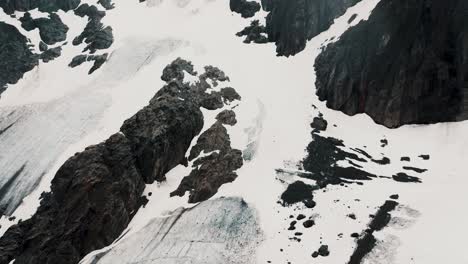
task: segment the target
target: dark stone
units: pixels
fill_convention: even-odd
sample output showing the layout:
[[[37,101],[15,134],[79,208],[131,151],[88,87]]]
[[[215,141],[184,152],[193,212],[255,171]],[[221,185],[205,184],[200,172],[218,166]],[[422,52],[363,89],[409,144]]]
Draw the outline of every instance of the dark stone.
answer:
[[[57,12],[58,10],[62,10],[66,12],[74,9],[79,6],[80,0],[4,0],[0,2],[0,6],[6,14],[12,14],[16,11],[20,11],[23,12],[31,10],[38,8],[39,12],[45,12],[49,13],[52,12]]]
[[[42,41],[40,41],[39,44],[39,50],[43,52],[47,50],[48,48],[47,44],[46,44]]]
[[[417,156],[421,158],[424,160],[429,160],[430,159],[430,155],[424,154]]]
[[[319,255],[325,257],[325,256],[329,256],[330,252],[329,253],[328,245],[321,245],[319,249],[318,250]]]
[[[303,219],[307,217],[306,216],[302,214],[299,214],[296,219],[298,220],[298,221]]]
[[[372,159],[373,162],[380,165],[386,165],[390,164],[390,159],[386,157],[382,157],[384,158],[378,160]]]
[[[390,195],[390,198],[395,200],[398,199],[399,199],[399,195],[397,194],[392,194],[394,195]]]
[[[230,110],[223,110],[223,111],[219,113],[216,117],[216,120],[222,123],[223,124],[233,126],[237,123],[236,117],[234,111]]]
[[[418,173],[422,173],[426,171],[427,171],[427,169],[423,169],[409,166],[403,166],[403,169],[408,170],[414,171],[414,172]]]
[[[388,145],[388,140],[386,139],[381,139],[381,141],[380,139],[381,147],[384,147]]]
[[[394,175],[392,176],[393,180],[400,182],[408,182],[421,183],[421,182],[420,178],[414,176],[410,176],[403,172],[401,172]]]
[[[464,0],[440,1],[412,0],[408,1],[396,0],[388,0],[379,2],[367,21],[363,21],[343,34],[338,41],[328,46],[318,57],[315,64],[317,72],[316,88],[319,99],[327,101],[327,106],[350,115],[366,113],[376,122],[392,128],[407,124],[424,124],[468,119],[468,88],[468,57],[464,56],[468,51],[468,2]]]
[[[349,18],[348,23],[349,24],[351,23],[356,19],[357,15],[358,14],[354,14]]]
[[[94,61],[93,65],[88,72],[88,74],[91,74],[98,69],[106,62],[108,56],[107,52],[103,54],[99,55],[87,55],[83,54],[75,56],[69,64],[68,66],[72,68],[76,67],[87,61]]]
[[[90,6],[87,4],[82,4],[74,11],[76,15],[81,17],[88,16],[88,22],[83,31],[80,35],[74,38],[72,44],[76,46],[84,42],[87,44],[83,52],[90,51],[90,53],[95,53],[97,50],[109,48],[112,44],[114,39],[113,38],[112,28],[109,26],[105,26],[101,21],[104,16],[105,16],[105,12],[99,10],[94,6]]]
[[[314,189],[315,188],[309,185],[308,185],[301,181],[296,181],[288,186],[281,196],[281,199],[284,206],[286,206],[294,204],[300,202],[307,199],[313,199],[313,195],[312,193]]]
[[[324,257],[329,256],[330,252],[329,253],[328,245],[321,245],[317,251],[313,252],[312,257],[315,258],[319,256],[320,256]]]
[[[114,7],[114,3],[112,3],[112,0],[98,0],[98,3],[102,6],[107,10],[113,9]]]
[[[264,10],[269,12],[266,18],[266,29],[268,36],[268,41],[276,43],[277,49],[277,54],[287,56],[294,55],[305,48],[306,42],[329,28],[334,19],[344,14],[347,9],[361,0],[290,0],[286,1],[280,0],[262,0],[262,6]]]
[[[248,44],[253,42],[259,44],[268,43],[268,40],[265,27],[264,26],[260,24],[259,20],[253,20],[250,25],[246,27],[241,31],[235,34],[239,37],[246,36],[243,42]]]
[[[103,53],[105,54],[97,55],[89,55],[87,58],[88,61],[94,61],[93,65],[88,72],[88,74],[91,74],[98,69],[106,62],[108,55],[107,53]]]
[[[79,55],[75,56],[69,64],[68,66],[72,68],[76,67],[87,61],[87,55]]]
[[[312,220],[310,219],[305,221],[304,220],[303,225],[305,228],[309,228],[313,226],[314,224],[315,226],[315,222]]]
[[[349,214],[347,216],[352,219],[355,220],[356,220],[356,215],[353,213]]]
[[[29,47],[27,38],[20,33],[14,26],[0,21],[0,69],[1,67],[0,76],[0,95],[6,88],[7,84],[16,84],[23,76],[23,74],[33,69],[38,63],[38,56],[31,51]],[[1,3],[5,3],[4,1],[0,1]]]
[[[314,117],[313,122],[312,121],[311,126],[314,130],[315,131],[325,131],[327,129],[328,123],[323,117]]]
[[[353,160],[363,162],[367,161],[355,154],[344,151],[341,147],[345,147],[342,141],[331,137],[323,137],[316,133],[312,133],[313,141],[308,145],[307,150],[308,154],[303,161],[303,169],[311,173],[305,174],[300,174],[299,176],[314,180],[315,180],[320,188],[323,188],[330,184],[338,185],[337,184],[351,183],[350,180],[356,181],[361,181],[370,180],[376,176],[374,175],[355,167],[341,167],[337,165],[338,161],[345,160]]]
[[[406,161],[409,162],[410,161],[410,157],[404,156],[403,158],[402,156],[400,160],[402,161]]]
[[[48,49],[45,51],[40,55],[40,59],[41,59],[46,63],[57,58],[61,55],[61,50],[63,49],[59,46],[60,47],[56,47]]]
[[[254,1],[242,0],[230,0],[230,8],[232,12],[240,13],[243,18],[248,18],[252,17],[259,11],[261,7],[260,4]]]
[[[373,234],[375,231],[379,231],[383,229],[387,225],[391,219],[390,212],[394,210],[398,204],[396,201],[387,200],[378,210],[365,231],[363,236],[357,240],[357,245],[354,251],[349,260],[348,264],[358,264],[362,263],[363,258],[375,247],[377,240]],[[356,233],[354,233],[350,236],[357,238],[360,236]]]
[[[59,42],[66,40],[67,33],[69,29],[68,26],[63,23],[58,15],[54,13],[49,14],[49,18],[41,18],[33,19],[28,12],[20,19],[23,28],[29,31],[37,28],[41,37],[42,41],[49,45],[53,45]]]

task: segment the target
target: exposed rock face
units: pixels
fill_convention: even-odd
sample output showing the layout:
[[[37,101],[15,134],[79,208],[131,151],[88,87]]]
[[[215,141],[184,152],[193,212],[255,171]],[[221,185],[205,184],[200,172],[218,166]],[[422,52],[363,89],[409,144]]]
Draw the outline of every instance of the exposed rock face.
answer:
[[[81,0],[5,0],[0,2],[0,6],[4,11],[4,12],[8,14],[12,14],[16,11],[27,11],[32,10],[38,8],[39,11],[44,12],[55,12],[59,10],[67,11],[77,8]]]
[[[60,46],[58,47],[57,47],[45,50],[41,55],[40,53],[40,59],[41,57],[42,61],[46,63],[57,58],[61,55],[61,50],[62,50]]]
[[[203,126],[203,117],[200,107],[204,104],[203,96],[211,96],[198,86],[202,82],[190,87],[188,83],[183,83],[183,72],[182,79],[173,79],[165,86],[187,88],[193,96],[189,96],[187,91],[179,90],[179,95],[185,96],[184,101],[176,94],[171,94],[176,90],[161,89],[148,105],[124,123],[119,133],[115,134],[103,143],[90,147],[66,161],[59,170],[52,181],[50,193],[44,194],[39,209],[33,217],[10,228],[0,240],[0,263],[9,263],[13,258],[17,264],[50,263],[78,263],[87,253],[108,245],[116,239],[126,227],[144,200],[141,196],[144,188],[144,184],[163,179],[166,172],[186,160],[185,155],[193,138],[200,133]],[[179,59],[167,68],[182,70],[173,64],[191,65],[189,62]],[[206,67],[217,73],[218,78],[222,78],[222,72],[213,67]],[[220,102],[233,95],[229,92],[227,98],[218,93]]]
[[[350,115],[366,113],[376,122],[389,127],[397,127],[405,124],[430,123],[468,119],[468,45],[468,2],[463,0],[443,1],[412,0],[408,1],[396,0],[388,0],[379,2],[368,21],[360,23],[343,34],[339,41],[330,45],[326,49],[316,60],[317,80],[316,85],[319,98],[327,101],[327,106]]]
[[[268,42],[265,26],[261,25],[258,20],[253,20],[250,25],[246,27],[241,31],[235,34],[239,37],[245,36],[245,38],[243,42],[248,44],[252,42],[259,44],[266,43]]]
[[[45,44],[52,45],[58,42],[66,40],[66,35],[69,28],[63,23],[58,15],[54,13],[50,13],[49,18],[41,18],[33,19],[28,11],[20,20],[22,23],[22,27],[27,30],[30,31],[35,29],[39,29],[40,36],[42,40]]]
[[[88,72],[88,74],[91,74],[98,69],[106,62],[108,56],[108,52],[100,55],[87,55],[83,54],[75,56],[69,64],[68,66],[73,68],[78,66],[82,64],[87,61],[94,61],[93,65]]]
[[[2,69],[0,72],[0,94],[6,89],[6,85],[15,83],[22,78],[23,74],[33,69],[38,63],[38,56],[32,53],[28,46],[26,37],[21,34],[15,27],[4,22],[0,22],[0,68]]]
[[[230,0],[230,7],[231,11],[241,14],[242,17],[245,18],[254,17],[255,13],[259,11],[261,7],[260,4],[254,1],[240,0]]]
[[[181,263],[204,264],[217,264],[221,263],[240,264],[255,263],[255,252],[261,237],[256,211],[240,198],[229,197],[206,201],[189,209],[179,209],[171,213],[168,217],[152,219],[143,229],[127,237],[112,249],[96,255],[83,264],[146,263],[176,264]]]
[[[82,4],[74,11],[76,15],[81,17],[88,16],[88,22],[82,33],[73,40],[73,45],[78,45],[84,42],[87,44],[83,52],[90,51],[90,53],[94,53],[100,49],[107,49],[112,45],[113,41],[113,37],[112,28],[109,26],[105,26],[100,20],[105,16],[105,12],[98,10],[96,6],[91,6],[87,4]]]
[[[123,134],[115,134],[105,142],[91,147],[69,159],[58,171],[51,185],[51,193],[44,195],[41,205],[37,213],[30,219],[10,228],[0,241],[0,263],[7,263],[15,257],[17,263],[77,263],[88,252],[105,246],[112,242],[126,226],[139,206],[138,201],[144,188],[144,183],[136,168],[129,140]]]
[[[229,136],[224,125],[234,125],[236,122],[234,112],[230,110],[219,113],[217,117],[217,121],[210,128],[200,135],[196,145],[191,149],[189,159],[191,161],[197,158],[194,162],[192,172],[182,180],[177,190],[170,194],[175,195],[183,196],[186,191],[190,191],[189,202],[194,203],[206,200],[217,193],[219,187],[226,183],[234,181],[237,176],[235,170],[239,169],[243,164],[242,151],[231,148]],[[207,156],[203,156],[199,158],[200,154],[207,154],[211,153]]]
[[[291,0],[287,1],[281,0],[262,0],[262,6],[264,10],[269,12],[266,21],[266,29],[269,41],[276,43],[278,55],[282,55],[287,56],[294,55],[304,49],[307,41],[329,28],[334,19],[344,14],[347,9],[361,0]]]

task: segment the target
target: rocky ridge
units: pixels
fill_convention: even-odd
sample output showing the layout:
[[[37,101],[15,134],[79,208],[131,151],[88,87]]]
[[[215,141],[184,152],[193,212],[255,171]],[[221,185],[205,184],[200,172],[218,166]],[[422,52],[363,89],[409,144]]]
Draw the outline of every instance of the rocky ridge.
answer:
[[[206,93],[211,87],[207,81],[214,83],[226,78],[223,72],[214,67],[206,67],[207,71],[199,76],[199,82],[191,85],[183,80],[185,74],[196,75],[190,62],[179,58],[165,68],[162,77],[167,83],[155,96],[149,104],[132,117],[124,122],[119,132],[113,135],[104,142],[87,148],[82,152],[76,154],[64,163],[55,176],[51,185],[51,192],[42,194],[41,204],[33,217],[9,228],[0,240],[0,263],[8,263],[13,259],[18,263],[77,263],[88,253],[112,243],[126,227],[138,209],[146,200],[142,195],[145,183],[151,183],[156,180],[164,180],[165,173],[186,160],[185,154],[192,140],[202,129],[204,121],[200,106],[213,110],[224,106],[224,103],[239,97],[232,88],[225,92]]]

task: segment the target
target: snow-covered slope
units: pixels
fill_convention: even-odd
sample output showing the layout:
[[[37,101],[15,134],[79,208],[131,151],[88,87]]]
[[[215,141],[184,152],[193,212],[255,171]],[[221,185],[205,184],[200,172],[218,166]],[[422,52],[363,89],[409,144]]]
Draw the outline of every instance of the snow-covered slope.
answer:
[[[167,173],[165,181],[146,184],[144,194],[149,202],[138,210],[128,226],[117,239],[104,248],[91,252],[79,263],[350,263],[351,256],[368,232],[368,226],[386,200],[398,201],[386,226],[372,232],[376,244],[361,263],[468,263],[464,250],[464,239],[468,234],[465,224],[468,220],[463,162],[468,157],[467,122],[404,126],[397,129],[389,129],[376,124],[366,115],[348,116],[329,109],[315,97],[314,61],[325,44],[337,40],[344,31],[368,17],[379,0],[363,0],[352,7],[327,30],[309,41],[304,51],[288,58],[277,57],[275,44],[247,45],[235,34],[251,22],[230,11],[226,0],[148,0],[142,3],[128,0],[115,2],[115,8],[107,11],[102,23],[113,27],[114,44],[104,51],[109,53],[108,61],[91,76],[84,67],[71,68],[67,66],[78,50],[64,48],[61,57],[48,63],[41,63],[16,84],[9,87],[0,100],[0,187],[0,205],[6,205],[6,214],[0,221],[2,234],[16,222],[30,218],[38,208],[41,193],[50,190],[50,184],[59,167],[72,155],[90,145],[99,143],[118,131],[122,123],[144,107],[164,84],[160,78],[166,66],[179,57],[192,62],[197,72],[202,73],[205,65],[220,67],[229,77],[229,81],[223,82],[218,87],[234,87],[242,98],[239,102],[211,111],[203,109],[204,123],[202,133],[212,126],[218,113],[224,110],[234,110],[238,124],[226,126],[232,148],[243,150],[244,162],[233,182],[222,185],[216,194],[207,201],[194,204],[188,202],[189,196],[169,196],[192,170],[193,161],[187,167],[179,165]],[[364,181],[352,180],[313,191],[315,207],[297,203],[290,205],[282,203],[281,195],[293,182],[300,181],[314,186],[317,182],[303,169],[302,162],[309,154],[305,149],[313,141],[310,124],[320,113],[328,122],[327,129],[318,134],[323,137],[332,137],[344,141],[338,149],[357,155],[361,160],[345,158],[333,166],[347,167],[356,164],[377,177]],[[401,172],[418,177],[421,183],[395,181],[392,176]],[[67,14],[60,11],[60,15],[74,33],[85,25],[66,21]],[[313,255],[323,244],[328,246],[329,254]],[[423,173],[403,170],[403,166],[426,169]],[[185,83],[195,83],[194,75],[186,74]],[[261,11],[253,18],[264,22],[265,12]],[[384,157],[390,160],[389,164],[372,163]],[[419,155],[430,155],[426,161]],[[407,156],[410,162],[400,159]],[[213,154],[204,152],[201,156]]]

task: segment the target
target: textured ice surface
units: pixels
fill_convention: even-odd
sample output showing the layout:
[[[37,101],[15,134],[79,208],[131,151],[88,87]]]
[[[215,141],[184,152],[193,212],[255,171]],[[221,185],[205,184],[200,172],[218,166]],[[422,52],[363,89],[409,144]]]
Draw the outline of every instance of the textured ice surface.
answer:
[[[255,210],[240,198],[228,197],[230,198],[220,198],[203,202],[189,209],[179,208],[166,217],[155,218],[139,231],[119,242],[109,250],[96,255],[87,263],[100,264],[127,263],[147,263],[170,264],[180,263],[189,264],[217,264],[221,263],[242,264],[252,263],[255,258],[255,251],[261,237]]]

